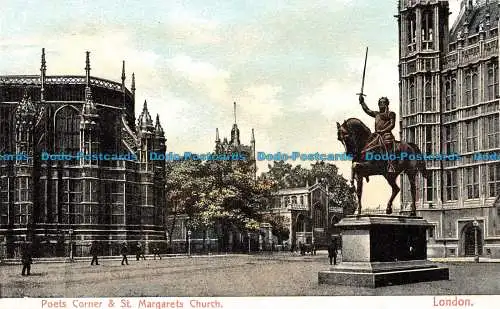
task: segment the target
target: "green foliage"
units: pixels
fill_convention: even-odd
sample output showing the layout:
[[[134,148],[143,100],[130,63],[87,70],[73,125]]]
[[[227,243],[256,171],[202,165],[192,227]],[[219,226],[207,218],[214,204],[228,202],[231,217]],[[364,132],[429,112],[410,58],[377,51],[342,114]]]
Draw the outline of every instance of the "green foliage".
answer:
[[[255,180],[250,166],[247,162],[217,161],[207,161],[203,163],[191,161],[172,162],[167,175],[168,204],[171,211],[188,215],[189,219],[187,223],[189,229],[205,230],[215,224],[222,224],[236,227],[242,230],[258,230],[261,219],[261,210],[265,205],[271,192],[271,184],[265,180]]]

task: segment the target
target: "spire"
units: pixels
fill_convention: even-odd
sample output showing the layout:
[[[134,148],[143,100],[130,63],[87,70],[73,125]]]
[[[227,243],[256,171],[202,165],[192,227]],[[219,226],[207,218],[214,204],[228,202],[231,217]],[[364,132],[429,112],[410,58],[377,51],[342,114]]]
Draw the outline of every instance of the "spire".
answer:
[[[42,48],[41,63],[41,69],[40,69],[43,77],[44,75],[45,77],[46,71],[46,65],[45,52],[45,48]]]
[[[41,72],[41,87],[40,100],[43,101],[44,101],[44,90],[46,71],[45,49],[46,48],[42,48],[41,62],[41,66],[40,70]]]
[[[234,124],[236,124],[237,123],[236,118],[236,103],[235,101],[233,105],[234,107]]]
[[[86,85],[89,86],[90,86],[90,63],[89,56],[90,52],[88,51],[86,51],[86,65],[85,69],[86,73]]]
[[[97,113],[96,107],[93,101],[91,90],[90,86],[86,86],[85,89],[85,102],[83,106],[82,115],[96,115]]]
[[[132,77],[131,90],[133,95],[135,95],[136,86],[135,85],[135,73],[132,73]]]
[[[121,77],[123,90],[125,89],[125,81],[126,77],[125,72],[125,62],[123,59],[122,66],[122,73]]]
[[[235,101],[233,105],[234,107],[234,123],[231,132],[231,139],[230,143],[235,146],[239,146],[240,145],[239,130],[237,126],[236,119],[236,103]]]
[[[140,116],[139,115],[138,123],[139,127],[143,130],[152,129],[154,128],[153,122],[148,110],[147,106],[147,102],[146,100],[144,101],[143,110]]]
[[[216,130],[216,137],[215,141],[216,143],[220,143],[219,132],[217,127]]]
[[[25,121],[29,121],[34,117],[36,109],[35,110],[35,105],[32,103],[28,88],[25,88],[24,91],[23,97],[20,103],[16,112],[16,117],[17,115],[18,119],[22,119]]]
[[[252,128],[251,141],[251,143],[255,143],[254,128]]]
[[[159,113],[158,115],[157,113],[156,119],[155,130],[155,134],[158,136],[163,137],[164,135],[164,131],[160,123]]]

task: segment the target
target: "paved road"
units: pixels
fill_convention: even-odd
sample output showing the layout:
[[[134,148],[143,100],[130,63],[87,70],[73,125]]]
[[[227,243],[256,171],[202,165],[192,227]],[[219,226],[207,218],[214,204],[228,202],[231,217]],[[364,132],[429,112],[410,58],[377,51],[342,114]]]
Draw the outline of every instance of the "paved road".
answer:
[[[318,285],[318,271],[328,269],[327,258],[324,254],[311,257],[292,256],[288,254],[271,256],[244,256],[164,258],[160,260],[137,261],[130,259],[130,266],[121,266],[119,260],[102,260],[101,265],[90,267],[87,262],[67,263],[48,263],[32,265],[32,276],[23,278],[20,274],[21,265],[0,266],[1,282],[0,292],[2,297],[70,297],[171,296],[271,296],[316,295],[425,295],[448,294],[500,294],[499,263],[482,264],[464,263],[449,264],[451,280],[385,287],[374,289],[340,286]]]

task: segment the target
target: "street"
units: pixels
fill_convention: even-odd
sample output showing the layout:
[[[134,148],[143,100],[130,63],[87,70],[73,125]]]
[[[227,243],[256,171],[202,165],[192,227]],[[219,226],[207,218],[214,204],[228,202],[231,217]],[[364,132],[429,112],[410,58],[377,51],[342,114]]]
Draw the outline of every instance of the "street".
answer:
[[[328,259],[325,252],[319,252],[317,256],[293,256],[289,253],[270,255],[238,255],[216,256],[182,257],[177,258],[165,257],[161,260],[137,261],[129,256],[129,266],[122,266],[119,259],[100,260],[100,266],[89,266],[90,262],[62,263],[36,263],[32,265],[32,276],[24,277],[20,275],[21,265],[0,265],[2,283],[0,291],[2,297],[117,297],[128,296],[132,297],[147,296],[245,296],[366,295],[427,295],[450,294],[500,294],[500,284],[498,277],[500,270],[500,263],[450,263],[450,280],[384,287],[375,289],[341,286],[318,285],[318,271],[328,269]]]

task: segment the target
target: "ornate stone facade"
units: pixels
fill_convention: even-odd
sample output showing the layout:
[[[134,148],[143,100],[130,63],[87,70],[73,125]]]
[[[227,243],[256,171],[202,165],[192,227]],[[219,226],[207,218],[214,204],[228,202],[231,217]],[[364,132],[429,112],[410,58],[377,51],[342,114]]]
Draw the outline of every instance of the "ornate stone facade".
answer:
[[[427,161],[428,179],[419,178],[418,186],[418,213],[435,226],[429,232],[429,256],[463,256],[474,255],[474,248],[477,241],[479,253],[485,256],[500,256],[500,223],[498,203],[494,203],[500,194],[500,165],[498,159],[476,160],[479,153],[500,153],[498,44],[499,10],[498,1],[462,1],[461,10],[457,19],[450,29],[448,21],[449,11],[448,1],[439,0],[400,0],[398,19],[399,28],[400,112],[401,139],[416,143],[424,153],[459,154],[462,159],[455,161]],[[402,209],[411,202],[409,186],[405,178],[402,183]],[[477,228],[477,240],[474,234]]]
[[[0,163],[0,256],[9,257],[18,256],[19,244],[24,241],[31,241],[39,256],[87,256],[91,241],[99,241],[104,255],[119,254],[119,246],[124,242],[144,242],[147,249],[151,243],[165,244],[164,220],[165,200],[165,161],[149,161],[148,151],[166,152],[165,136],[157,116],[155,125],[148,111],[146,102],[136,125],[134,116],[135,100],[135,77],[132,73],[131,91],[125,87],[125,62],[120,83],[90,76],[89,51],[86,55],[85,76],[47,76],[44,49],[42,55],[41,74],[30,76],[0,76],[0,151],[5,158]],[[64,160],[47,159],[43,153],[56,154],[67,153],[74,157]],[[101,159],[97,160],[90,158],[90,154],[122,155],[118,160]],[[8,154],[22,154],[27,157],[9,158]]]

